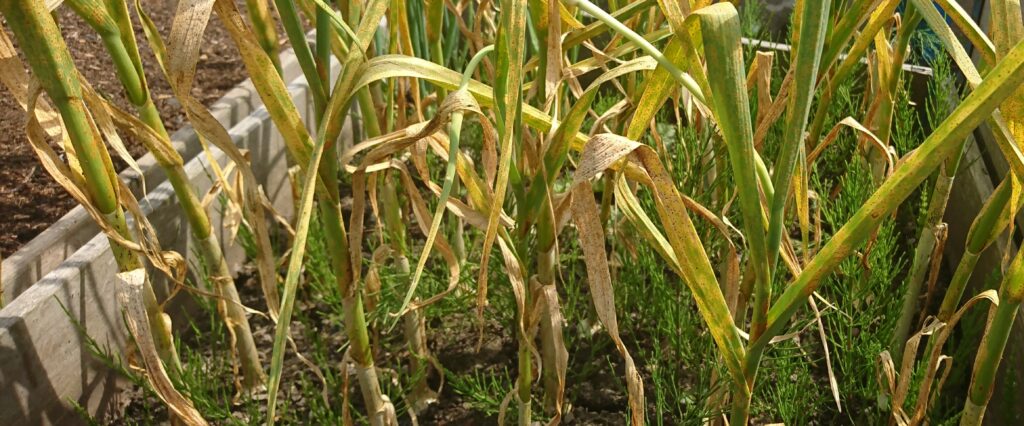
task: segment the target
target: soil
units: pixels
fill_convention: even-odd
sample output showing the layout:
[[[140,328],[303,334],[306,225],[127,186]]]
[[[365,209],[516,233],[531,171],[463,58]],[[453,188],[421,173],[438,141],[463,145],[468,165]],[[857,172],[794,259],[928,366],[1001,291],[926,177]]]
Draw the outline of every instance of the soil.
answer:
[[[454,314],[439,318],[431,318],[427,325],[429,349],[446,371],[446,381],[455,376],[486,375],[505,372],[513,381],[517,374],[518,344],[508,328],[490,318],[485,326],[482,340],[477,347],[479,337],[474,314]],[[584,342],[570,348],[570,372],[595,363],[611,366],[566,389],[566,402],[572,406],[563,417],[561,424],[571,426],[623,425],[627,423],[628,399],[620,383],[625,370],[614,346],[607,344],[596,347]],[[340,359],[345,347],[346,334],[338,320],[336,308],[301,287],[296,297],[295,312],[303,312],[308,318],[293,318],[291,329],[295,349],[318,365],[322,373],[330,377],[342,376],[340,362],[317,359],[325,354]],[[319,382],[312,367],[298,360],[290,348],[283,363],[278,416],[278,424],[305,424],[328,421],[320,417],[311,398],[325,398],[332,408],[343,405],[338,390],[332,385],[323,396],[304,393],[296,384],[306,381]],[[483,411],[448,382],[441,386],[441,377],[432,370],[427,378],[430,389],[442,389],[436,400],[417,415],[415,424],[407,412],[399,415],[399,425],[497,425],[498,414]],[[214,375],[205,385],[217,387],[212,393],[230,395],[234,393],[233,377],[230,367],[224,367],[225,349],[222,342],[211,344],[208,336],[199,336],[194,331],[208,332],[218,318],[201,315],[192,319],[191,332],[183,333],[179,351],[186,347],[199,352],[204,374]],[[106,424],[129,425],[153,419],[159,421],[168,417],[166,406],[151,393],[138,386],[130,386],[117,399],[122,406],[112,410],[112,417],[104,420]],[[375,362],[383,373],[390,366],[405,365],[410,356],[399,331],[374,344]],[[230,419],[206,419],[213,424],[262,424],[266,414],[266,395],[263,391],[246,404],[254,404],[259,417],[254,417],[253,408],[237,401],[228,410]],[[236,280],[242,304],[265,313],[266,307],[253,266],[247,265]],[[276,325],[265,315],[251,315],[250,324],[262,361],[269,364]],[[354,409],[359,413],[365,412],[355,376],[349,369],[349,395]],[[649,393],[653,391],[649,373],[640,359],[638,365]],[[514,419],[517,404],[513,401],[509,403],[507,415]],[[542,409],[539,394],[532,405],[535,411]],[[648,412],[656,411],[655,402],[648,400]],[[489,395],[499,400],[506,395]],[[314,341],[312,333],[323,340]]]
[[[0,215],[0,255],[7,257],[73,208],[76,203],[40,166],[24,135],[25,114],[6,90],[0,87],[0,134],[5,136],[0,142]],[[102,94],[130,112],[134,109],[125,96],[110,59],[98,35],[67,7],[60,7],[55,13],[69,49],[81,74]],[[247,77],[239,55],[227,32],[216,18],[212,17],[205,33],[192,94],[209,106],[231,88]],[[184,113],[175,99],[147,43],[137,19],[133,17],[147,78],[154,100],[169,131],[178,130],[185,122]],[[168,37],[177,4],[177,0],[152,0],[144,2],[146,9],[164,37]],[[127,138],[125,142],[131,154],[137,158],[145,154],[144,146]],[[244,2],[239,0],[239,7],[244,9]]]

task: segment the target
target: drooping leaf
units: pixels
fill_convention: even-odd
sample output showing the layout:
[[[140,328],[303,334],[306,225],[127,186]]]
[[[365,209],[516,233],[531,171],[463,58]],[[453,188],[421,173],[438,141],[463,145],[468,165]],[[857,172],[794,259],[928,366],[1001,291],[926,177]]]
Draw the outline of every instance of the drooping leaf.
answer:
[[[585,146],[573,177],[573,201],[585,209],[585,204],[595,202],[588,183],[593,177],[625,159],[635,166],[644,169],[644,173],[636,176],[639,182],[651,190],[658,216],[682,278],[691,291],[701,314],[722,354],[725,364],[733,378],[741,383],[746,383],[742,369],[744,349],[730,312],[704,248],[689,216],[687,209],[670,176],[662,165],[655,151],[647,146],[614,134],[600,134],[593,137]],[[588,280],[601,280],[604,268],[600,266],[601,259],[607,259],[602,246],[595,241],[587,258],[596,263],[588,264]],[[589,236],[596,240],[601,230],[600,225],[594,231],[592,221],[583,224],[593,235]],[[584,215],[581,220],[590,220]],[[577,214],[588,214],[585,210]]]

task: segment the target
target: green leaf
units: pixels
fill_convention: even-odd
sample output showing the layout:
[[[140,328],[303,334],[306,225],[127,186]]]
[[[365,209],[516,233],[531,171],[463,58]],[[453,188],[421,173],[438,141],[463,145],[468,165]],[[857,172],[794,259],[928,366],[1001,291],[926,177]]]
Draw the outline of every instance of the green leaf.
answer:
[[[711,106],[728,151],[736,185],[750,257],[756,278],[754,314],[751,335],[756,336],[763,332],[764,320],[770,301],[770,284],[768,254],[763,223],[763,213],[758,186],[752,125],[746,86],[739,16],[735,8],[729,3],[720,3],[695,11],[688,19],[699,22],[709,74],[717,77],[709,80],[711,91]]]
[[[820,284],[822,279],[831,272],[869,237],[874,229],[904,201],[921,183],[929,177],[948,156],[953,155],[960,146],[960,142],[987,117],[1024,82],[1024,44],[1017,44],[999,64],[990,71],[984,80],[934,131],[894,172],[835,235],[829,240],[772,307],[768,316],[768,329],[751,347],[762,350],[772,337],[778,335],[795,312]]]
[[[499,154],[498,173],[495,183],[494,194],[488,214],[488,224],[483,243],[483,253],[478,281],[478,288],[483,289],[487,287],[489,256],[498,232],[498,223],[509,181],[511,164],[514,154],[513,144],[521,127],[523,106],[521,101],[523,78],[523,64],[526,48],[527,2],[523,0],[502,0],[501,5],[501,13],[496,45],[496,73],[494,89],[495,109],[497,113],[497,128],[499,140]],[[482,318],[483,301],[478,299],[478,318]]]
[[[773,184],[776,193],[771,201],[767,242],[769,253],[769,265],[773,270],[778,257],[785,220],[785,208],[788,201],[794,168],[804,143],[804,133],[816,87],[818,72],[828,23],[830,0],[803,2],[798,20],[801,31],[795,49],[793,68],[795,89],[790,95],[784,134],[778,160],[774,163]]]

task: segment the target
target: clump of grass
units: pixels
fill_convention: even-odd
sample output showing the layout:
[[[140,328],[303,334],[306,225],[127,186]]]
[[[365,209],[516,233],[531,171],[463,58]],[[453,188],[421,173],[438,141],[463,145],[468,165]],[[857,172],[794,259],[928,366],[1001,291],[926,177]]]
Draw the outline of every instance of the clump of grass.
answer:
[[[901,300],[890,295],[903,293],[900,278],[907,267],[906,252],[898,243],[906,237],[901,235],[895,223],[889,222],[880,227],[869,252],[848,259],[841,263],[827,290],[822,292],[824,297],[839,309],[823,314],[834,358],[836,371],[849,420],[871,418],[882,420],[889,414],[874,406],[879,391],[875,361],[879,354],[886,349],[898,316]],[[852,160],[850,168],[841,180],[838,199],[823,202],[823,213],[826,223],[841,223],[853,213],[870,193],[873,185],[870,173],[862,163]]]
[[[466,400],[472,408],[489,416],[495,416],[499,413],[503,395],[509,394],[512,390],[514,381],[507,368],[502,371],[493,374],[477,371],[462,375],[450,373],[451,377],[450,385],[456,393]]]

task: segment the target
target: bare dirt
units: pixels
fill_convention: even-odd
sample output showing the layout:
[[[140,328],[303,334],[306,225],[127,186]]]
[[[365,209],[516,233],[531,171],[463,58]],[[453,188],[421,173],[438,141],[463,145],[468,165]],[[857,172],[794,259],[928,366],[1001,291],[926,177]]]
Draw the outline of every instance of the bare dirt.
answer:
[[[0,197],[0,256],[9,256],[73,208],[76,203],[46,172],[39,164],[24,135],[25,114],[6,90],[0,87]],[[67,7],[60,7],[55,14],[69,49],[81,74],[102,94],[130,112],[132,107],[126,98],[108,55],[98,35]],[[205,104],[212,104],[228,90],[247,77],[239,55],[227,32],[216,18],[212,17],[204,35],[193,91],[194,95]],[[169,131],[178,130],[185,122],[184,113],[173,96],[136,19],[135,26],[146,73],[154,100]],[[147,11],[164,37],[169,36],[177,0],[151,0],[144,2]],[[127,148],[134,157],[145,155],[145,150],[138,142],[126,139]],[[14,40],[13,34],[7,33]]]

